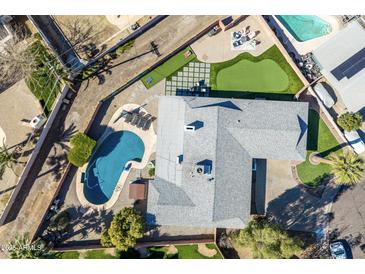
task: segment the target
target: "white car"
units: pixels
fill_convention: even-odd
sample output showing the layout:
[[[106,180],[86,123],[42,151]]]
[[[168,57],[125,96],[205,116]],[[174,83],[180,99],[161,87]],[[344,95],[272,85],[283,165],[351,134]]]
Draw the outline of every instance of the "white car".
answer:
[[[322,83],[318,83],[314,86],[314,90],[317,95],[322,102],[328,109],[332,108],[335,103],[334,99],[332,97],[328,92],[325,87],[324,87]]]
[[[344,133],[345,138],[347,139],[349,143],[353,148],[356,153],[359,154],[365,151],[365,145],[364,143],[357,132],[355,131],[347,132],[346,130]]]
[[[338,242],[334,242],[330,243],[330,249],[331,255],[333,259],[346,259],[348,258],[346,252],[344,245],[341,242],[337,241]]]

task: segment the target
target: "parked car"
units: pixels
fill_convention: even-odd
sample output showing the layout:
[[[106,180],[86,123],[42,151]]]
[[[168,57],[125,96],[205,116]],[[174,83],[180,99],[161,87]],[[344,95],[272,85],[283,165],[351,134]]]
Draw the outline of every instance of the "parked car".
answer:
[[[345,138],[347,139],[349,143],[353,148],[355,152],[355,153],[359,154],[365,151],[365,145],[361,138],[357,132],[358,131],[353,131],[349,132],[345,131],[344,134]]]
[[[341,241],[337,241],[330,243],[330,249],[331,255],[333,259],[347,259],[349,258],[346,251],[345,247]]]
[[[328,109],[332,108],[335,103],[334,99],[332,97],[328,92],[326,88],[324,87],[322,83],[318,83],[314,86],[314,90],[317,95],[322,102]]]

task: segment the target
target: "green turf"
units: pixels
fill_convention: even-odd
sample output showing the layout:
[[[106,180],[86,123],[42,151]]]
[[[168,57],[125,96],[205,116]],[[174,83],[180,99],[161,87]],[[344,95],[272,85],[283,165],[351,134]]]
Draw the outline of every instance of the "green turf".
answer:
[[[303,84],[295,72],[278,49],[276,44],[257,57],[246,52],[242,53],[234,58],[224,62],[211,64],[211,85],[212,89],[211,96],[215,97],[214,93],[218,91],[222,94],[225,90],[234,96],[233,90],[238,93],[245,92],[267,93],[291,95],[295,94],[302,89]]]
[[[288,77],[284,71],[275,61],[268,59],[263,60],[256,63],[245,59],[243,59],[231,66],[218,71],[217,76],[217,84],[215,88],[217,90],[232,91],[239,91],[268,92],[266,91],[280,92],[288,88],[289,82]]]
[[[196,56],[190,47],[187,47],[187,48],[178,53],[156,68],[147,74],[141,79],[143,83],[146,87],[148,89],[157,84],[157,83],[171,75],[185,65],[191,61],[196,58]],[[184,53],[188,51],[189,50],[193,53],[187,58],[184,57]],[[148,83],[147,79],[152,78],[152,82]]]
[[[89,259],[116,259],[117,257],[107,253],[106,254],[104,250],[88,250],[85,254],[84,258]]]
[[[322,119],[320,119],[319,114],[313,110],[309,110],[308,131],[307,156],[306,161],[298,165],[297,166],[298,175],[301,181],[305,184],[312,186],[317,186],[321,184],[320,178],[326,177],[331,171],[331,167],[327,164],[312,165],[309,161],[308,158],[311,153],[316,151],[320,152],[322,157],[328,157],[331,152],[340,152],[341,149],[337,141],[328,128]]]
[[[209,259],[198,252],[198,245],[194,245],[196,244],[192,245],[176,245],[176,247],[178,250],[178,258],[181,259]],[[222,258],[219,252],[217,250],[217,254],[211,259],[217,259]],[[207,247],[213,249],[217,249],[215,245],[213,244],[207,244]]]
[[[79,259],[80,255],[80,253],[76,251],[67,251],[63,252],[60,252],[54,253],[50,256],[58,259]]]

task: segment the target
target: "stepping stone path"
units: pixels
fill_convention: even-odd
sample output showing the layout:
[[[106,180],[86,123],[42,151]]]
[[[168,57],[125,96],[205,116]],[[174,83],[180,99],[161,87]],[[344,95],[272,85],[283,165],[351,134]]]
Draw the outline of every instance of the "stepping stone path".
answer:
[[[198,244],[198,252],[202,255],[206,257],[210,257],[209,258],[213,257],[217,254],[217,250],[213,249],[209,249],[206,245],[207,244]]]

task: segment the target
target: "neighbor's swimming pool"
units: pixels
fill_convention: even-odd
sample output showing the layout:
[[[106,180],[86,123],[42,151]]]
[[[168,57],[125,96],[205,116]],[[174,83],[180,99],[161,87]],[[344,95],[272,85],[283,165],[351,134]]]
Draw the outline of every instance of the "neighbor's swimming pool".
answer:
[[[300,42],[308,41],[309,40],[323,36],[330,33],[332,30],[331,25],[317,16],[308,15],[288,15],[284,16],[276,16],[280,22],[281,22],[294,38]]]
[[[83,187],[84,195],[89,202],[96,205],[104,204],[111,198],[120,177],[126,166],[127,162],[132,160],[140,162],[143,157],[145,149],[144,144],[140,137],[134,133],[129,131],[120,131],[112,133],[103,140],[91,157],[83,179],[84,186]]]

